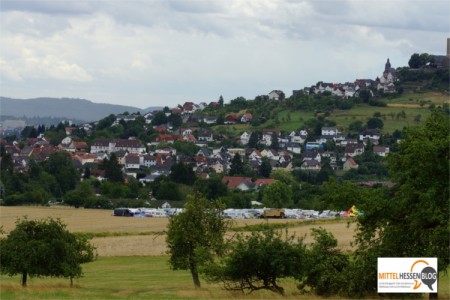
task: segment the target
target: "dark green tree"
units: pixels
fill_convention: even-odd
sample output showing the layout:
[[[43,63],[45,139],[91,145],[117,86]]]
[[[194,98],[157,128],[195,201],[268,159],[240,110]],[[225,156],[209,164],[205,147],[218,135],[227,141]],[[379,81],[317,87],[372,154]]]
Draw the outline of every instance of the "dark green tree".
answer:
[[[243,162],[239,153],[236,153],[233,158],[231,162],[229,173],[230,176],[242,175],[245,173],[244,166],[244,162]]]
[[[214,176],[214,177],[206,179],[199,179],[195,182],[194,189],[195,190],[203,194],[206,198],[210,200],[214,200],[218,198],[219,197],[227,195],[228,191],[227,186],[223,183],[222,182],[220,177],[216,176]]]
[[[265,178],[269,178],[272,171],[272,167],[270,163],[270,161],[267,157],[263,157],[261,163],[259,171],[260,175]]]
[[[180,114],[171,114],[168,118],[168,120],[172,125],[174,129],[177,129],[181,127],[183,123],[183,120]]]
[[[21,132],[22,139],[23,138],[36,138],[38,135],[39,134],[37,129],[33,126],[26,126]]]
[[[450,241],[450,233],[448,224],[449,208],[449,186],[448,182],[450,145],[449,122],[449,116],[440,110],[436,110],[423,124],[416,127],[410,127],[406,132],[406,137],[398,146],[398,151],[390,154],[387,160],[390,173],[396,183],[390,194],[376,197],[369,197],[360,207],[365,213],[365,218],[359,218],[359,231],[357,235],[358,250],[356,260],[365,264],[364,270],[355,268],[353,276],[365,279],[357,282],[352,292],[358,294],[376,292],[376,257],[438,257],[438,268],[440,272],[446,271],[450,263],[450,258],[448,254]]]
[[[258,146],[259,139],[259,135],[257,131],[253,131],[250,135],[250,136],[247,147],[248,146],[250,148],[257,148]]]
[[[195,287],[200,287],[199,271],[200,267],[213,260],[215,255],[221,255],[224,250],[224,235],[229,224],[221,217],[221,207],[215,202],[210,201],[200,194],[196,193],[188,196],[184,211],[181,213],[170,218],[167,230],[167,235],[166,240],[170,257],[169,261],[172,269],[190,270]]]
[[[206,278],[210,281],[222,283],[225,289],[246,292],[251,292],[264,289],[284,295],[284,288],[280,286],[278,280],[285,278],[301,278],[305,270],[305,247],[302,240],[297,240],[292,236],[283,237],[281,233],[269,228],[260,232],[254,232],[250,235],[239,234],[234,241],[230,243],[228,254],[222,258],[218,264],[212,264],[207,267],[205,272]]]
[[[188,185],[193,185],[197,178],[195,173],[192,168],[193,167],[182,162],[178,162],[171,167],[171,172],[169,176],[169,177],[173,182],[180,183]]]
[[[176,183],[173,182],[169,180],[163,180],[159,185],[159,186],[155,195],[157,199],[164,200],[166,200],[179,201],[183,199],[183,196],[180,191]]]
[[[362,121],[360,120],[356,120],[349,124],[349,130],[354,133],[358,133],[362,131],[364,129],[364,125]]]
[[[371,95],[370,90],[366,89],[365,90],[361,90],[359,93],[359,97],[364,103],[368,103],[372,96]]]
[[[153,120],[151,122],[152,125],[155,126],[167,123],[168,121],[168,119],[166,115],[163,111],[158,111],[154,116]]]
[[[280,146],[279,145],[279,141],[277,133],[273,133],[271,139],[271,143],[270,147],[273,149],[278,150]]]
[[[338,294],[346,284],[346,280],[348,280],[344,271],[349,262],[347,256],[342,253],[340,249],[337,248],[337,239],[323,228],[312,228],[312,235],[315,241],[309,250],[307,250],[306,261],[306,274],[299,286],[300,289],[307,287],[311,288],[316,294],[323,296],[332,296]]]
[[[63,194],[70,190],[74,189],[79,181],[80,177],[73,165],[70,156],[65,152],[56,152],[51,154],[48,160],[44,165],[44,170],[51,175],[54,176],[59,185],[60,189]]]
[[[82,276],[82,271],[81,264],[94,260],[94,248],[85,237],[72,234],[67,230],[65,225],[58,219],[29,220],[25,218],[16,221],[16,228],[5,238],[0,240],[0,244],[1,272],[10,276],[22,274],[22,286],[26,287],[28,276],[35,277],[46,276],[70,278],[72,284],[72,279],[78,277]]]
[[[219,98],[218,102],[219,106],[219,107],[223,107],[224,105],[224,100],[222,96],[222,94]]]
[[[370,129],[382,129],[384,127],[384,123],[382,119],[374,117],[372,118],[370,118],[367,122],[367,128]]]
[[[109,158],[105,158],[103,162],[103,166],[105,173],[105,178],[112,182],[123,182],[124,178],[123,172],[121,167],[118,161],[117,157],[115,153],[111,153],[110,157]]]
[[[275,208],[284,208],[292,206],[292,190],[284,183],[277,181],[265,187],[263,194],[263,203],[266,207]]]

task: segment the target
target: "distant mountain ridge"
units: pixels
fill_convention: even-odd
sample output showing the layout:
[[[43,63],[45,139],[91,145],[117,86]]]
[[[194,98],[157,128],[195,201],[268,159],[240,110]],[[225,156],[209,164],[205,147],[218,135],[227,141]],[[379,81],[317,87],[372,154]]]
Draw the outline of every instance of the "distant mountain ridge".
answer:
[[[130,113],[136,112],[145,113],[153,110],[160,109],[160,107],[150,107],[145,109],[129,106],[117,105],[102,103],[95,103],[85,99],[65,98],[47,98],[47,97],[28,99],[16,99],[5,97],[0,97],[0,116],[29,117],[54,117],[80,120],[88,122],[97,121],[111,114],[120,114],[126,111]]]

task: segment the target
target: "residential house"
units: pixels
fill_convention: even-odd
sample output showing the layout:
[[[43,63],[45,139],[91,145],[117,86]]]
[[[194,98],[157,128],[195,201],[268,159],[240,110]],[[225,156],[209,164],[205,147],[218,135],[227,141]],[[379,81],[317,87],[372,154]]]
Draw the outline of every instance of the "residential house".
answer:
[[[241,134],[240,139],[240,143],[243,145],[247,145],[249,141],[250,137],[251,134],[250,134],[246,132],[245,132]]]
[[[344,154],[347,157],[352,157],[363,154],[364,152],[364,145],[362,144],[358,144],[354,145],[349,145],[345,147]]]
[[[371,143],[375,145],[378,145],[381,134],[379,129],[367,129],[365,130],[359,134],[359,140],[364,142],[366,143],[370,140]]]
[[[66,137],[62,139],[61,144],[64,147],[68,147],[72,142],[72,138],[70,136],[66,136]]]
[[[240,118],[238,114],[237,114],[234,113],[230,114],[225,117],[224,124],[229,125],[235,124],[239,122],[240,120]]]
[[[151,155],[148,154],[143,156],[143,165],[146,167],[151,167],[156,165],[157,157],[152,155]]]
[[[357,139],[355,139],[345,138],[345,139],[340,141],[337,145],[341,146],[342,147],[346,147],[348,145],[353,145],[358,144],[358,143]]]
[[[253,117],[251,113],[247,113],[242,116],[240,121],[242,122],[240,123],[246,123],[251,122]]]
[[[300,167],[303,170],[312,170],[319,171],[321,169],[320,162],[316,160],[304,160]]]
[[[188,136],[193,134],[194,130],[195,129],[189,128],[181,128],[180,131],[181,135],[184,137]]]
[[[199,129],[197,140],[199,141],[203,141],[210,142],[214,141],[213,134],[210,130],[202,129],[200,131]]]
[[[97,156],[95,154],[91,154],[83,152],[76,152],[73,157],[79,161],[80,161],[81,165],[83,166],[88,163],[93,163],[97,160]]]
[[[204,147],[198,150],[200,151],[197,152],[197,156],[210,157],[212,157],[213,153],[213,151],[211,149]]]
[[[155,153],[161,153],[165,155],[171,155],[169,156],[175,155],[177,154],[177,150],[175,148],[169,147],[162,147],[164,148],[159,148],[155,150]]]
[[[244,182],[247,181],[251,182],[253,180],[249,177],[242,177],[228,176],[224,176],[222,179],[222,183],[223,183],[230,189],[234,189]]]
[[[374,147],[373,145],[373,152],[378,155],[384,157],[388,156],[387,155],[390,151],[389,147],[379,146],[375,145]]]
[[[128,169],[139,169],[141,164],[141,157],[143,163],[143,156],[135,155],[127,155],[125,158],[125,168]]]
[[[322,127],[321,131],[321,135],[324,136],[335,136],[339,134],[337,133],[339,133],[337,128],[335,127]]]
[[[183,111],[183,114],[192,114],[195,110],[195,106],[193,102],[185,102],[182,107]]]
[[[308,135],[307,131],[305,129],[302,133],[302,131],[293,131],[289,134],[290,140],[290,142],[295,143],[304,144]]]
[[[109,153],[116,152],[120,150],[126,151],[130,153],[141,153],[145,152],[145,148],[143,144],[139,140],[133,139],[119,139],[115,140],[111,139],[96,139],[91,146],[91,150],[90,153]]]
[[[336,163],[337,161],[337,157],[338,159],[337,153],[333,151],[326,151],[321,154],[322,157],[327,158],[330,160],[330,163]]]
[[[352,157],[348,157],[346,161],[344,162],[343,166],[343,170],[346,171],[350,170],[351,169],[357,169],[359,166]]]
[[[306,151],[309,151],[321,149],[323,148],[323,144],[322,143],[314,142],[307,142],[306,145]]]
[[[267,146],[271,146],[272,142],[272,137],[275,136],[280,137],[281,135],[281,131],[278,129],[263,129],[262,134],[262,140],[260,141],[261,143],[266,145]]]
[[[286,150],[293,153],[297,154],[301,154],[301,151],[302,147],[300,143],[292,142],[286,144]]]
[[[321,154],[319,152],[315,151],[307,151],[302,154],[302,159],[303,161],[314,160],[318,161],[320,164],[321,160]]]
[[[154,117],[153,113],[151,112],[148,113],[144,115],[145,122],[146,124],[150,124],[152,121]]]
[[[227,172],[229,168],[229,164],[228,161],[220,158],[207,158],[207,165],[209,169],[214,170],[215,173],[220,174]]]
[[[175,134],[161,134],[155,138],[150,144],[153,145],[157,145],[162,142],[167,143],[173,143],[178,140],[182,140],[184,139],[180,136]]]
[[[203,118],[203,122],[207,124],[216,124],[217,122],[217,117],[209,116],[207,116]]]
[[[285,96],[284,92],[283,92],[280,90],[275,90],[271,91],[268,95],[269,97],[269,100],[284,100]]]

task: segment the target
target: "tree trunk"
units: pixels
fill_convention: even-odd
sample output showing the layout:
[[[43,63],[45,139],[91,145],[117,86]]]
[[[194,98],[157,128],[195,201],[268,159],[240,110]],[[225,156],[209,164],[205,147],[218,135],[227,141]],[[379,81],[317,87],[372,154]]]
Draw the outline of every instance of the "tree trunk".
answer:
[[[22,287],[26,287],[27,285],[27,271],[23,271],[22,276]]]
[[[71,275],[70,280],[70,287],[73,287],[73,278]]]
[[[190,269],[192,276],[194,284],[196,288],[200,288],[201,286],[199,278],[199,275],[195,264],[191,262],[190,265]]]

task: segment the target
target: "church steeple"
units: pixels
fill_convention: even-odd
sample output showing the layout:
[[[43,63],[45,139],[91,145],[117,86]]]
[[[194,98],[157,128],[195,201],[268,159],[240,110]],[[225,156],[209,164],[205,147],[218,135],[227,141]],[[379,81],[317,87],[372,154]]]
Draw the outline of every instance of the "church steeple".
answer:
[[[385,65],[385,71],[389,71],[391,69],[391,65],[388,57],[386,64]]]

